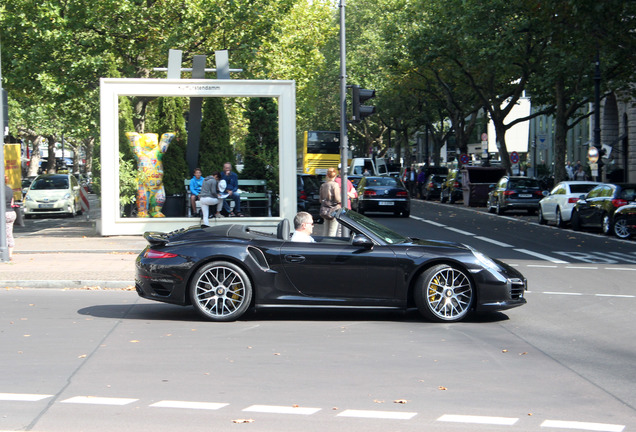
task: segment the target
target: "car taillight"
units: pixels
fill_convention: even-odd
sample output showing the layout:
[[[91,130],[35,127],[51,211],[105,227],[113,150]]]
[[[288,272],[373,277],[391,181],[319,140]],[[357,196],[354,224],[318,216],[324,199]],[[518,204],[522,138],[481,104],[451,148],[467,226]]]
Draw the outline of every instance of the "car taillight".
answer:
[[[177,254],[165,252],[158,251],[151,249],[149,249],[144,253],[144,257],[147,258],[159,259],[164,258],[173,258],[178,256]]]
[[[404,197],[408,196],[408,193],[405,191],[398,191],[396,194],[397,197]]]
[[[307,193],[303,190],[302,191],[301,189],[299,198],[303,200],[306,200],[308,197]]]
[[[365,190],[364,193],[365,198],[367,196],[374,196],[376,195],[376,191],[370,190]]]
[[[503,195],[508,196],[510,196],[514,194],[516,192],[512,191],[505,191],[504,190]]]
[[[433,188],[434,186],[434,185],[431,181],[428,185],[428,187]]]
[[[613,198],[612,203],[615,209],[628,204],[628,201],[621,199],[614,199]]]
[[[459,188],[460,186],[459,182],[454,182],[454,188]]]
[[[579,200],[579,198],[575,197],[571,197],[568,199],[568,203],[571,204],[576,204]]]
[[[543,197],[543,192],[541,191],[535,191],[534,194],[535,195],[539,197]]]

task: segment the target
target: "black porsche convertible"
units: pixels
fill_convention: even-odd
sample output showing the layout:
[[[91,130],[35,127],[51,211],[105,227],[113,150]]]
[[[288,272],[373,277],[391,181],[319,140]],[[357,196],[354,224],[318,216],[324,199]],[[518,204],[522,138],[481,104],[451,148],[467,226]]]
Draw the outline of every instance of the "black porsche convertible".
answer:
[[[280,222],[276,234],[264,233],[239,224],[227,224],[209,227],[196,226],[167,233],[148,232],[144,235],[149,244],[136,259],[136,291],[143,298],[181,305],[193,305],[199,314],[211,321],[229,321],[238,319],[251,307],[280,306],[309,307],[365,307],[405,309],[416,306],[424,317],[434,321],[453,322],[462,320],[472,311],[504,310],[525,304],[526,279],[515,269],[462,244],[404,237],[373,220],[350,210],[342,209],[335,214],[338,223],[348,229],[349,235],[345,237],[314,237],[315,243],[290,242],[289,222],[285,219]]]

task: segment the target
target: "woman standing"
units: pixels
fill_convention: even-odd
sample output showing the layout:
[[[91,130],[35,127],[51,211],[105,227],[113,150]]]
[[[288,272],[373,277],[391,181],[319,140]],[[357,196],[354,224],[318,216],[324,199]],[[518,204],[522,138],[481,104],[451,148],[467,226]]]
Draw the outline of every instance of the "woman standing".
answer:
[[[202,215],[203,215],[201,226],[209,226],[209,220],[210,206],[214,206],[216,207],[219,202],[217,188],[218,188],[217,181],[217,177],[220,173],[214,173],[214,174],[206,177],[203,182],[199,196],[199,200],[201,205]]]
[[[339,172],[334,168],[328,168],[326,176],[326,182],[321,185],[320,192],[321,209],[320,213],[324,220],[324,235],[332,237],[336,236],[338,225],[337,221],[331,215],[333,212],[341,208],[341,190],[339,185],[334,181]]]
[[[16,219],[16,213],[13,208],[14,201],[13,196],[14,192],[12,188],[8,185],[9,179],[5,174],[5,202],[6,206],[5,208],[6,230],[6,237],[9,255],[9,259],[12,260],[12,255],[13,249],[15,245],[13,234],[13,226]]]

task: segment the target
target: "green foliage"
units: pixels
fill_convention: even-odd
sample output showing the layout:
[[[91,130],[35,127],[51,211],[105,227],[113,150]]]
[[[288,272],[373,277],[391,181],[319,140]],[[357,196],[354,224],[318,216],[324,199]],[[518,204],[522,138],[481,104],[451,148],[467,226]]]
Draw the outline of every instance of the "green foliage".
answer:
[[[235,163],[234,152],[230,144],[230,133],[229,121],[221,98],[210,97],[203,100],[202,113],[201,136],[199,151],[199,166],[202,170],[204,176],[208,176],[215,172],[220,172],[225,162]]]
[[[267,179],[269,188],[273,191],[278,191],[279,170],[278,157],[278,129],[277,106],[272,98],[251,98],[245,114],[249,122],[248,133],[245,144],[245,165],[240,177],[251,179]]]

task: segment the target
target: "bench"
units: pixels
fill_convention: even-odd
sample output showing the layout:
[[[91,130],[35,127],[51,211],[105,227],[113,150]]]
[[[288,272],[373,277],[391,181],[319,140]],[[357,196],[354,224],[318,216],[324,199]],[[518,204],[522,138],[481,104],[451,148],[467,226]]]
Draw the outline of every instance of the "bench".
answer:
[[[255,180],[239,179],[239,189],[242,211],[244,206],[246,212],[251,215],[254,210],[263,210],[264,216],[271,216],[271,192],[267,190],[267,180]],[[186,195],[186,215],[191,218],[192,212],[190,201],[191,194],[189,189],[190,179],[185,179],[184,184]],[[200,206],[199,200],[196,203],[198,213]],[[234,202],[230,200],[230,206],[234,206]]]

